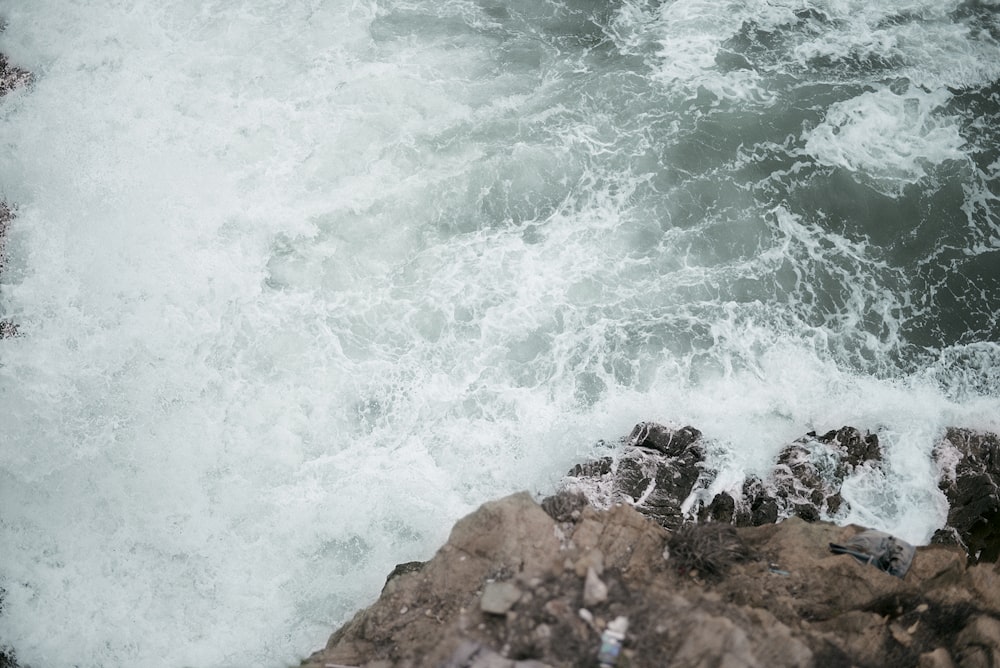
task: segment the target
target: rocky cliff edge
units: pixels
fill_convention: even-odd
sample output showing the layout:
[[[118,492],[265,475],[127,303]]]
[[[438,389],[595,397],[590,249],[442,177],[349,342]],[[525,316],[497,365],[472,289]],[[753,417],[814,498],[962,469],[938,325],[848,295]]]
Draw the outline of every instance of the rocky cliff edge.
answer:
[[[919,547],[910,571],[902,580],[844,555],[830,554],[828,544],[846,541],[861,528],[791,518],[779,524],[740,528],[709,522],[673,534],[627,504],[600,511],[569,492],[547,502],[547,512],[525,492],[486,504],[456,524],[447,542],[429,562],[402,568],[389,579],[378,601],[335,633],[324,648],[303,664],[309,668],[426,666],[510,668],[596,666],[602,633],[610,620],[623,616],[629,623],[617,666],[847,666],[1000,667],[1000,571],[994,562],[967,566],[967,554],[956,545]]]
[[[878,439],[848,427],[820,436],[812,434],[790,445],[767,480],[750,480],[736,497],[715,496],[681,517],[680,503],[713,476],[704,463],[698,430],[643,423],[624,440],[619,457],[575,468],[562,492],[537,504],[526,492],[488,503],[456,524],[448,541],[429,562],[401,564],[389,577],[379,600],[333,634],[325,647],[302,664],[308,668],[442,666],[448,668],[523,668],[599,666],[750,667],[918,666],[922,668],[1000,668],[1000,570],[995,560],[998,458],[996,436],[951,429],[934,455],[942,466],[941,488],[953,506],[937,544],[919,548],[903,579],[830,550],[830,543],[845,543],[864,529],[817,520],[837,505],[838,470],[820,481],[808,453],[821,448],[823,457],[839,453],[847,467],[879,465]],[[613,619],[629,625],[620,646],[608,632]]]

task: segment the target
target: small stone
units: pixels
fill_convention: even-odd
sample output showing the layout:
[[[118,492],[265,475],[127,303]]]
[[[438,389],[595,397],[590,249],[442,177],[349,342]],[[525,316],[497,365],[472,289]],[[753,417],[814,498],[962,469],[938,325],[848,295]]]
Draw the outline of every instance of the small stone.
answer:
[[[899,643],[905,647],[908,647],[912,641],[911,637],[897,624],[893,623],[889,627],[892,637]]]
[[[590,566],[587,570],[584,586],[583,601],[585,606],[592,606],[606,601],[608,596],[608,590],[607,586],[598,576],[594,568]]]
[[[589,550],[575,562],[575,571],[578,576],[583,577],[586,575],[588,569],[592,568],[599,577],[603,573],[604,565],[604,556],[600,549],[594,548]]]
[[[484,612],[501,615],[506,614],[521,597],[521,590],[515,585],[509,582],[493,582],[487,584],[484,589],[480,602],[480,609]]]
[[[547,602],[543,607],[545,613],[557,619],[564,618],[570,614],[570,610],[567,604],[563,601],[559,599],[554,599]]]
[[[921,613],[925,612],[929,609],[929,605],[925,603],[922,603],[916,607],[916,612]]]
[[[939,647],[932,652],[921,654],[919,659],[918,668],[954,668],[954,664],[947,650],[943,647]]]

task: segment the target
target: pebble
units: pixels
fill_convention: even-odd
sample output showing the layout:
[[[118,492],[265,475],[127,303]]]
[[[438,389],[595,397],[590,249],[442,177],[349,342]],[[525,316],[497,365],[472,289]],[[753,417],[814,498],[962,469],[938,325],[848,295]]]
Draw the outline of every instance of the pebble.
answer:
[[[480,609],[484,612],[501,615],[506,614],[520,598],[522,594],[521,590],[515,585],[509,582],[491,582],[486,585],[480,600]]]

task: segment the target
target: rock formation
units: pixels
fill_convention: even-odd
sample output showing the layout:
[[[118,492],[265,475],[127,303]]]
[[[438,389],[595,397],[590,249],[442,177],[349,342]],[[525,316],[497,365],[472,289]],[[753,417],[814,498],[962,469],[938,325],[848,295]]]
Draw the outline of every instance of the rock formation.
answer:
[[[11,65],[4,54],[0,53],[0,97],[14,89],[28,84],[32,80],[29,72]],[[6,235],[13,216],[11,209],[6,202],[0,200],[0,272],[2,272],[6,263],[5,244]],[[0,319],[0,340],[17,334],[17,325],[9,320]]]
[[[11,65],[5,55],[0,52],[0,96],[4,95],[18,87],[26,85],[31,82],[31,74],[24,70],[15,66]]]
[[[628,628],[618,666],[917,666],[924,668],[1000,666],[1000,568],[997,564],[999,441],[995,435],[950,429],[934,453],[942,472],[941,487],[952,507],[947,524],[931,546],[919,548],[903,579],[830,551],[830,543],[846,543],[864,528],[817,521],[843,508],[840,483],[859,467],[880,467],[882,456],[877,437],[848,426],[820,435],[811,432],[782,450],[769,476],[747,480],[738,494],[706,495],[715,474],[704,462],[705,445],[698,429],[642,423],[622,442],[619,455],[577,465],[561,492],[537,504],[525,493],[487,504],[458,523],[446,543],[427,564],[410,563],[391,574],[380,599],[335,633],[324,648],[302,664],[308,668],[438,666],[450,668],[529,668],[596,665],[602,635],[612,619],[626,618]]]
[[[883,460],[878,436],[847,426],[819,435],[812,431],[781,450],[772,471],[764,478],[748,477],[737,494],[722,492],[710,498],[707,491],[716,474],[704,461],[705,446],[700,431],[692,427],[673,428],[655,423],[641,423],[622,441],[619,455],[578,465],[569,472],[568,487],[582,492],[598,507],[618,502],[627,503],[669,529],[676,529],[684,520],[719,521],[742,527],[769,524],[794,516],[812,522],[847,509],[839,490],[845,479],[860,467],[880,468]],[[940,486],[950,504],[948,524],[937,533],[933,542],[955,544],[965,548],[971,561],[996,561],[1000,552],[1000,440],[995,434],[950,428],[935,449],[935,459],[941,472]],[[681,509],[686,505],[690,505],[686,516]]]
[[[935,542],[956,542],[968,551],[971,560],[996,562],[1000,556],[1000,439],[994,434],[951,428],[935,450],[935,457],[941,471],[940,487],[949,500],[949,512],[946,527],[935,535]]]
[[[996,666],[1000,660],[1000,571],[995,564],[967,565],[965,552],[957,546],[921,547],[904,580],[829,551],[829,542],[843,542],[860,529],[791,518],[782,523],[740,528],[708,522],[696,530],[673,533],[625,503],[601,511],[564,491],[562,500],[546,502],[548,508],[578,507],[567,516],[552,517],[525,492],[486,504],[456,525],[447,543],[423,567],[389,579],[380,599],[335,633],[324,648],[302,664],[309,668],[336,666],[396,667],[419,666],[527,668],[595,665],[602,632],[613,618],[627,617],[628,629],[618,666],[707,666]]]
[[[17,87],[28,84],[31,78],[29,73],[19,68],[11,66],[5,56],[0,52],[0,96],[4,95]],[[13,216],[9,207],[4,201],[0,200],[0,272],[2,272],[6,263],[5,246],[6,234]],[[16,665],[9,650],[4,647],[3,639],[0,637],[0,668],[12,668]],[[17,325],[9,320],[0,319],[0,339],[8,338],[17,334]],[[3,596],[4,592],[0,588],[0,615],[2,612]]]

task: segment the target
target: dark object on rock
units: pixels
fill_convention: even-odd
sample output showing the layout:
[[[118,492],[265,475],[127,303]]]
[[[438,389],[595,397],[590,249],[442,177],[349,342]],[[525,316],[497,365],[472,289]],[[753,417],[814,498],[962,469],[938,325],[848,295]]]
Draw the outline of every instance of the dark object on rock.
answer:
[[[689,447],[701,440],[702,436],[701,432],[693,427],[687,426],[675,430],[657,423],[649,422],[643,422],[636,425],[626,440],[627,445],[657,451],[671,457],[681,457]]]
[[[569,522],[579,518],[581,509],[587,504],[587,497],[582,493],[577,491],[563,490],[556,494],[543,499],[540,505],[547,514],[558,522]]]
[[[597,658],[600,668],[612,668],[616,664],[621,653],[622,645],[625,639],[628,628],[628,618],[624,616],[619,616],[610,622],[602,634],[601,639],[601,644],[599,649]]]
[[[872,565],[896,577],[903,578],[909,570],[913,560],[915,552],[914,546],[884,532],[873,530],[867,530],[855,535],[843,544],[829,543],[830,551],[836,554],[847,554],[866,564]]]
[[[685,570],[696,569],[698,573],[713,576],[722,576],[733,564],[745,561],[751,558],[751,553],[741,539],[732,525],[713,522],[702,524],[684,524],[671,537],[668,542],[671,560],[676,560],[677,564]]]
[[[934,452],[935,459],[942,470],[939,486],[949,501],[948,526],[952,531],[950,537],[936,535],[935,539],[943,542],[953,539],[967,549],[971,562],[996,562],[1000,556],[1000,438],[995,434],[964,429],[950,428]]]
[[[406,574],[419,571],[423,566],[425,562],[419,561],[411,561],[398,564],[393,569],[386,578],[385,584],[383,587],[383,592],[386,585],[395,578]]]

